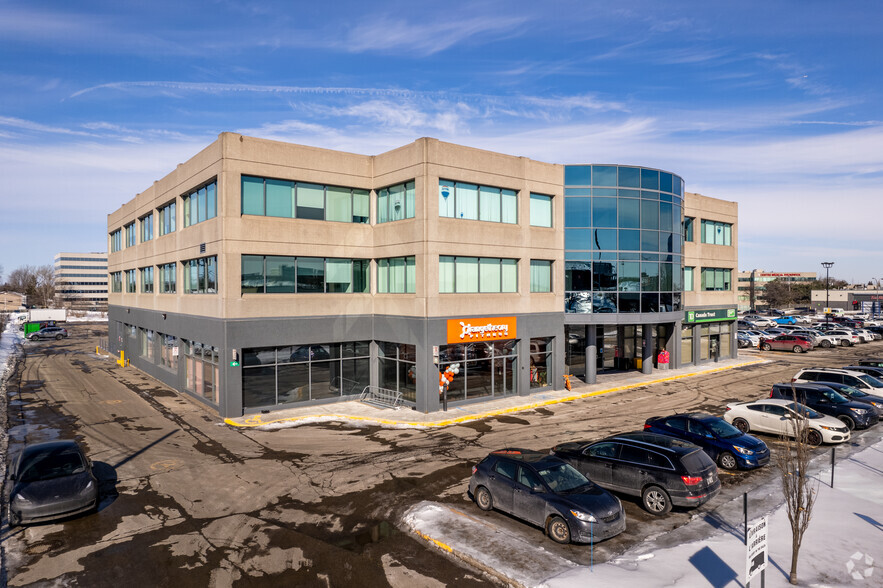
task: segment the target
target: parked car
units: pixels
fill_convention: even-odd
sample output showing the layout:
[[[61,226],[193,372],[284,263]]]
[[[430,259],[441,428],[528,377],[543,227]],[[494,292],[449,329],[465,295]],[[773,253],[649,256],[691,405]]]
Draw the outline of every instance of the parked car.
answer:
[[[845,367],[842,369],[860,372],[867,374],[879,380],[883,381],[883,367],[879,367],[862,365],[850,365]]]
[[[864,429],[876,424],[879,419],[878,412],[874,408],[862,403],[851,401],[824,384],[808,383],[789,383],[785,384],[774,384],[771,389],[770,398],[775,398],[791,400],[796,396],[797,402],[806,405],[820,413],[835,417],[851,430],[855,428]]]
[[[776,435],[795,436],[795,420],[805,419],[807,425],[806,442],[814,446],[823,443],[841,443],[850,440],[850,430],[836,418],[819,413],[807,406],[788,400],[767,398],[755,401],[729,403],[723,418],[744,433],[755,431]]]
[[[841,346],[851,346],[860,342],[858,335],[851,331],[840,328],[826,328],[822,327],[820,328],[825,334],[841,337]]]
[[[553,447],[552,453],[566,461],[601,487],[641,498],[644,508],[653,515],[661,515],[670,511],[673,505],[688,507],[701,505],[716,495],[721,487],[714,462],[699,446],[673,437],[643,432],[635,432],[617,435],[593,442],[568,442]]]
[[[559,543],[600,541],[615,536],[626,529],[626,517],[620,500],[588,479],[566,462],[552,455],[520,449],[504,449],[492,452],[473,467],[468,489],[479,508],[486,510],[497,509],[545,529],[550,538]]]
[[[824,385],[829,387],[836,391],[843,396],[851,400],[864,403],[873,406],[877,411],[879,417],[883,417],[883,395],[870,394],[864,391],[845,384],[833,382],[824,382]]]
[[[858,360],[858,365],[864,366],[883,367],[883,359],[868,359],[864,360]]]
[[[777,324],[775,320],[771,318],[758,315],[746,315],[741,319],[751,323],[758,327],[773,327]]]
[[[808,329],[798,329],[791,331],[791,335],[805,337],[811,341],[814,347],[831,348],[839,345],[839,339],[835,337],[824,334],[819,331]]]
[[[862,342],[869,343],[875,340],[874,333],[867,329],[861,328],[855,328],[854,331],[858,335]]]
[[[812,350],[812,344],[808,339],[792,335],[779,335],[771,339],[762,339],[760,343],[760,349],[766,351],[772,350],[789,351],[796,353],[806,352]]]
[[[821,383],[832,382],[843,383],[870,393],[878,393],[883,392],[883,381],[864,373],[845,369],[831,368],[822,368],[804,368],[798,371],[792,379],[791,382],[817,382]]]
[[[719,417],[698,412],[661,417],[652,417],[645,422],[644,430],[680,438],[700,446],[719,466],[729,470],[755,468],[768,464],[770,457],[770,451],[764,442],[753,436],[743,433]]]
[[[55,326],[48,326],[50,327],[45,327],[28,335],[28,339],[32,341],[47,339],[53,339],[60,340],[68,337],[68,333],[66,329]]]
[[[782,325],[795,325],[798,323],[798,319],[796,317],[788,315],[784,315],[774,319],[777,324]]]
[[[95,510],[98,503],[98,482],[92,472],[92,464],[76,441],[64,440],[28,445],[16,456],[11,467],[10,479],[13,483],[8,508],[8,519],[10,526],[40,522],[74,515]]]

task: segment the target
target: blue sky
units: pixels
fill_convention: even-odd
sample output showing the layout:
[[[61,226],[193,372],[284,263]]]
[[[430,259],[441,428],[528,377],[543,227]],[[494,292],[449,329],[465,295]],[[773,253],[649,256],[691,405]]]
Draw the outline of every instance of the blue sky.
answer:
[[[365,154],[377,154],[425,136],[555,163],[621,163],[663,168],[685,177],[687,190],[739,203],[739,268],[778,271],[822,271],[820,261],[835,261],[830,275],[852,281],[883,279],[881,220],[883,216],[883,118],[880,111],[883,76],[883,4],[877,1],[664,2],[636,0],[601,1],[341,2],[231,1],[0,1],[0,263],[5,275],[20,265],[47,265],[59,251],[105,251],[107,215],[227,131]]]

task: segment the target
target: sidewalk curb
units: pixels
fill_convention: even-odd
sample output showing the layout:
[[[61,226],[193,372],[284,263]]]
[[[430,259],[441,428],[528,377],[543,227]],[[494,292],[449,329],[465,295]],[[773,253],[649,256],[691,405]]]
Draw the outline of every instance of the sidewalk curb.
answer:
[[[430,428],[440,428],[477,420],[535,409],[547,406],[651,385],[666,382],[740,368],[765,362],[765,359],[755,359],[736,364],[683,374],[674,375],[647,381],[634,383],[596,391],[580,393],[501,409],[433,422],[423,422],[338,414],[323,414],[289,417],[265,420],[261,414],[252,415],[244,419],[240,417],[223,419],[225,424],[239,428],[252,428],[282,423],[315,422],[320,421],[374,423],[382,425],[425,429]]]

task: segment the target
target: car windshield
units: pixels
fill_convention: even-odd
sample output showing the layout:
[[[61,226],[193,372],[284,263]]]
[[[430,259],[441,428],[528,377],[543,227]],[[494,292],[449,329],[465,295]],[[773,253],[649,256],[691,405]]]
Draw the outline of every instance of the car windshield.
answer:
[[[794,412],[805,416],[811,419],[817,419],[822,418],[822,415],[805,405],[800,404],[793,402],[785,406],[789,409]]]
[[[850,386],[844,386],[841,390],[851,397],[863,397],[870,395],[861,390]]]
[[[591,483],[585,476],[568,464],[562,464],[537,471],[547,485],[554,491],[559,493],[569,491]]]
[[[883,388],[883,381],[869,375],[865,374],[859,377],[863,381],[872,387],[877,388]]]
[[[717,436],[723,439],[729,439],[742,436],[742,432],[722,419],[713,419],[715,420],[703,421],[705,425],[709,427]]]
[[[20,482],[31,482],[47,480],[76,474],[84,472],[86,468],[79,452],[76,447],[63,447],[61,448],[52,448],[36,452],[26,457],[26,461],[22,464],[19,478]]]

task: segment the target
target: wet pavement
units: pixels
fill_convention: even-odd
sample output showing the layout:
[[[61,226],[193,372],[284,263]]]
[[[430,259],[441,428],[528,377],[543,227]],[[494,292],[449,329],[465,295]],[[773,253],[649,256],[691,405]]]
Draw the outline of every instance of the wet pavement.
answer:
[[[682,410],[706,410],[720,414],[725,403],[767,395],[772,382],[787,381],[798,368],[813,365],[845,365],[859,357],[879,355],[880,344],[800,355],[747,353],[739,360],[746,365],[699,376],[626,383],[628,387],[595,396],[573,397],[598,390],[576,390],[533,407],[483,407],[501,412],[440,426],[391,428],[376,421],[342,419],[277,429],[229,426],[199,402],[176,393],[141,372],[94,353],[98,338],[106,335],[106,325],[73,325],[71,340],[22,344],[22,356],[7,383],[9,449],[6,460],[25,443],[68,437],[80,440],[95,463],[103,495],[98,514],[58,522],[10,529],[5,524],[0,532],[1,582],[14,586],[239,586],[479,586],[493,579],[409,531],[401,521],[408,508],[423,501],[436,501],[482,519],[576,564],[587,564],[591,556],[584,546],[558,546],[537,530],[499,513],[482,513],[469,500],[466,489],[472,465],[494,448],[520,446],[542,450],[564,441],[595,438],[640,427],[647,417]],[[661,519],[648,515],[633,501],[624,500],[630,525],[625,534],[595,546],[595,562],[608,559],[651,536],[679,528],[703,510],[676,511]],[[751,481],[752,472],[723,477],[725,487]]]

